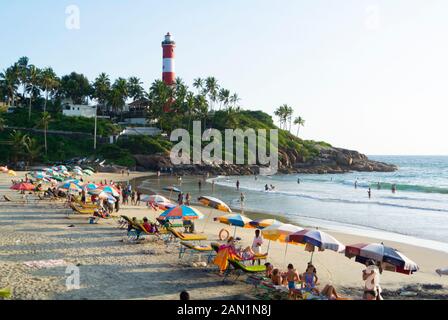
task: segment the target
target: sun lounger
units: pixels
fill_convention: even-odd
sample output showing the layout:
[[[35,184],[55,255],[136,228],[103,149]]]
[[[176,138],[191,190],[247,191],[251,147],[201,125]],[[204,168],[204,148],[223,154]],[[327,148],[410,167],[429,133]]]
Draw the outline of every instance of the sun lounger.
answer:
[[[91,208],[85,209],[73,203],[71,203],[70,206],[71,209],[76,213],[83,215],[93,215],[95,211],[95,209]]]
[[[246,260],[240,260],[244,262],[258,260],[266,260],[268,258],[268,254],[256,254],[252,259]],[[217,254],[221,245],[218,243],[215,242],[210,244],[213,249]]]
[[[196,234],[190,235],[186,235],[170,227],[167,229],[173,237],[182,241],[198,241],[207,240],[207,237],[203,235],[194,235]]]
[[[224,277],[223,281],[225,281],[232,273],[236,274],[236,277],[234,281],[238,280],[239,277],[243,274],[257,274],[261,273],[266,272],[266,266],[264,265],[258,265],[250,266],[244,265],[241,261],[237,261],[232,259],[229,259],[229,266],[224,275]]]
[[[213,257],[214,249],[209,245],[202,246],[193,244],[188,242],[182,242],[180,243],[179,252],[179,259],[182,259],[187,251],[189,251],[191,256],[194,254],[206,255],[208,256],[207,260],[209,264],[210,262]]]

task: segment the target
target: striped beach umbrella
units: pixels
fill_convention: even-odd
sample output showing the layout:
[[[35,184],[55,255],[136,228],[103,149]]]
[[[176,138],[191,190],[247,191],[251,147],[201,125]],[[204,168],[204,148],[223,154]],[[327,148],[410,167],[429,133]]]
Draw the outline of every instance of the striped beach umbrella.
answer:
[[[290,224],[275,224],[262,230],[261,231],[263,238],[269,240],[269,244],[268,251],[269,253],[270,243],[272,241],[278,241],[282,243],[286,243],[285,253],[284,258],[284,262],[286,261],[286,257],[289,243],[288,240],[289,235],[304,230],[304,229],[294,225]]]
[[[332,236],[322,231],[318,230],[312,230],[306,229],[299,232],[294,233],[288,236],[287,242],[293,242],[303,244],[307,244],[312,248],[312,252],[314,252],[314,249],[317,248],[322,251],[327,250],[325,249],[331,250],[337,252],[342,252],[345,250],[345,246]]]
[[[83,186],[84,189],[85,187],[88,191],[91,190],[95,190],[99,188],[96,184],[92,183],[88,183]]]
[[[63,189],[67,190],[69,189],[71,184],[75,184],[76,185],[80,188],[81,188],[81,184],[79,180],[73,179],[68,179],[70,180],[66,180],[60,183],[58,186],[59,189]]]
[[[89,176],[95,175],[94,174],[94,172],[90,170],[86,169],[82,171],[83,173]]]
[[[214,220],[224,224],[230,225],[235,227],[234,234],[234,238],[236,235],[237,227],[246,228],[254,228],[249,224],[252,220],[240,214],[229,214],[227,215],[215,218]]]
[[[218,199],[213,197],[206,196],[202,196],[198,198],[198,201],[205,206],[213,208],[223,212],[231,213],[232,211],[228,205],[221,200]]]
[[[278,241],[284,243],[288,243],[287,239],[289,235],[304,230],[304,229],[294,225],[288,224],[275,224],[277,225],[272,225],[260,231],[262,232],[263,238],[273,241]]]
[[[280,225],[283,223],[279,221],[274,219],[258,219],[250,222],[251,225],[256,228],[261,230],[271,226],[274,225]]]
[[[204,217],[202,213],[198,210],[194,208],[188,206],[182,205],[183,206],[178,206],[167,210],[161,214],[159,218],[162,220],[192,220],[201,219]]]
[[[403,254],[397,250],[382,244],[375,243],[369,244],[362,243],[360,244],[350,245],[345,248],[345,254],[349,259],[355,257],[355,261],[364,264],[370,259],[380,263],[382,263],[383,269],[389,271],[406,274],[411,274],[419,270],[418,265]]]
[[[252,220],[240,214],[229,214],[227,215],[215,218],[214,220],[218,222],[232,226],[246,228],[254,228],[249,224]]]
[[[35,189],[36,188],[33,184],[29,183],[19,183],[10,187],[10,189],[20,191],[31,191]]]
[[[99,199],[106,200],[110,202],[116,203],[115,202],[117,201],[115,197],[114,197],[110,194],[105,192],[101,192],[98,196]]]
[[[287,237],[287,241],[293,243],[297,243],[306,245],[305,250],[311,252],[312,252],[311,259],[311,263],[312,263],[315,250],[317,248],[321,251],[328,249],[337,252],[344,252],[345,246],[332,236],[322,231],[318,230],[310,230],[306,229],[292,234]]]
[[[103,191],[112,195],[115,197],[116,197],[120,196],[120,192],[114,187],[109,185],[105,185],[107,186],[103,186],[99,188],[103,190]]]
[[[163,203],[170,203],[170,201],[166,198],[160,195],[144,195],[141,197],[141,201],[149,203],[158,203],[156,204]]]
[[[40,171],[36,171],[36,172],[31,173],[32,177],[36,178],[34,179],[42,180],[46,178],[47,178],[47,176],[45,172]]]

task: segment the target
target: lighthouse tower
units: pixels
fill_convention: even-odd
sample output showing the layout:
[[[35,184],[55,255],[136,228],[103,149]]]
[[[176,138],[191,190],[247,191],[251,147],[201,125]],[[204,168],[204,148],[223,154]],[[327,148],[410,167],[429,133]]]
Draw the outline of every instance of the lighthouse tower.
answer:
[[[165,84],[170,86],[175,84],[175,50],[176,44],[173,39],[170,33],[168,32],[165,39],[162,43],[163,51],[163,74],[162,79]]]

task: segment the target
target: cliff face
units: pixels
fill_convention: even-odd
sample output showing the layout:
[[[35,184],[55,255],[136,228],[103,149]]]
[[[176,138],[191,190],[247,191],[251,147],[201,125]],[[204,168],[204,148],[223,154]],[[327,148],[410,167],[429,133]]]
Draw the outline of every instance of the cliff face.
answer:
[[[327,147],[318,146],[319,152],[318,156],[310,160],[304,159],[297,150],[283,150],[279,151],[279,172],[284,174],[293,173],[322,174],[328,174],[343,173],[352,171],[369,172],[392,172],[398,169],[395,165],[369,160],[366,156],[358,152],[339,148]],[[168,155],[134,155],[138,168],[142,170],[160,170],[163,168],[173,168],[174,173],[183,174],[195,174],[199,175],[208,173],[212,175],[251,175],[259,173],[259,166],[237,165],[221,164],[223,165],[185,165],[173,166]]]

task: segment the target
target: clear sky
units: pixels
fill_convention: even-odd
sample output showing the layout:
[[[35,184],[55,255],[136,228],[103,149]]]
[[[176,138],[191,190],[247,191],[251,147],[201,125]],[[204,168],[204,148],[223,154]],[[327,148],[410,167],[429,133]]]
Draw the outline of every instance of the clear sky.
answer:
[[[59,75],[75,71],[83,73],[92,80],[102,71],[113,77],[139,76],[148,88],[153,80],[162,76],[161,42],[165,33],[171,31],[177,43],[177,74],[189,84],[196,77],[215,76],[223,86],[240,95],[243,107],[263,110],[271,114],[277,106],[286,103],[294,107],[297,113],[306,119],[306,125],[301,134],[303,138],[327,141],[336,146],[355,149],[368,154],[448,154],[448,0],[268,0],[172,0],[164,1],[132,0],[56,0],[22,1],[0,0],[0,40],[0,69],[5,68],[22,56],[28,56],[39,67],[52,66]],[[80,11],[80,29],[66,29],[66,7],[75,4]]]

